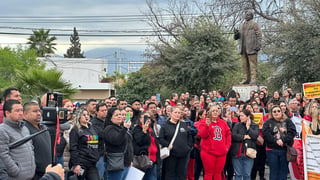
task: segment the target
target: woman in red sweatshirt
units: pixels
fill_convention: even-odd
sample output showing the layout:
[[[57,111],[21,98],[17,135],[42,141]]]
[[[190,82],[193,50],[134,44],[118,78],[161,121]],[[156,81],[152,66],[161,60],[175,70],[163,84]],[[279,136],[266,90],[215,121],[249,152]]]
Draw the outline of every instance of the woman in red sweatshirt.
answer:
[[[201,149],[200,153],[204,168],[205,173],[204,180],[221,180],[221,173],[224,167],[227,153],[231,144],[231,133],[230,129],[225,121],[220,119],[219,117],[221,113],[221,108],[217,105],[213,105],[208,112],[208,117],[205,121],[199,122],[198,127],[198,135],[201,139]]]

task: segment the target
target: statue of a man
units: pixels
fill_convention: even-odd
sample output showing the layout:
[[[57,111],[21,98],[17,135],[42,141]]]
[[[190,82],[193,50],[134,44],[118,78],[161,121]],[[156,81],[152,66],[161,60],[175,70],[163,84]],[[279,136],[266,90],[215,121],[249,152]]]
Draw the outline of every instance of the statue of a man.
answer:
[[[239,40],[239,50],[242,57],[243,81],[242,79],[241,85],[242,84],[256,84],[257,82],[257,54],[261,47],[261,43],[262,35],[261,31],[257,23],[252,20],[253,18],[253,13],[249,10],[245,12],[245,22],[241,24],[239,30],[237,29],[234,30],[234,38],[235,40]]]

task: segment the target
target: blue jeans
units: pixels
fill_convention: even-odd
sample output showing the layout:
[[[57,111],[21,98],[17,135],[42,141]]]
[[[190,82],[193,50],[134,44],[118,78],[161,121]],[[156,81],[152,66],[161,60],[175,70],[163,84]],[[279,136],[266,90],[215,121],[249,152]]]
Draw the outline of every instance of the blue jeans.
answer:
[[[252,178],[250,177],[252,168],[253,167],[254,159],[247,158],[247,157],[242,154],[241,155],[240,157],[234,157],[232,158],[232,162],[235,174],[235,180],[242,180],[243,177],[243,180],[249,180]]]
[[[157,164],[153,164],[153,165],[152,167],[147,169],[145,172],[145,174],[142,180],[157,180]]]
[[[128,176],[129,168],[131,167],[125,167],[125,170],[124,168],[121,180],[126,180],[127,174]]]
[[[57,164],[61,164],[63,168],[64,166],[64,161],[63,156],[59,156],[55,159],[57,160]]]
[[[285,180],[287,179],[288,169],[288,164],[286,156],[286,150],[284,149],[280,150],[278,149],[274,149],[272,150],[266,151],[267,158],[269,163],[270,173],[270,180]]]
[[[106,170],[104,169],[106,169],[104,160],[104,156],[101,156],[98,161],[96,165],[97,169],[98,169],[99,177],[100,179],[104,179],[106,180],[107,176]]]

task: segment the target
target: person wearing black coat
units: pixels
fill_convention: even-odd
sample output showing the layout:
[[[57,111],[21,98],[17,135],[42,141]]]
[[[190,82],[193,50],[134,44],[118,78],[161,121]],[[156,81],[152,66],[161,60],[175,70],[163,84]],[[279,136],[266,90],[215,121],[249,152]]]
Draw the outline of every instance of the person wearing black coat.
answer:
[[[99,180],[98,171],[96,165],[99,159],[98,144],[99,143],[98,136],[91,124],[89,122],[89,113],[86,109],[82,108],[76,111],[74,115],[74,125],[70,133],[70,160],[69,167],[74,173],[74,174],[78,175],[78,179],[95,180]]]
[[[235,180],[239,179],[250,180],[252,167],[253,167],[254,159],[247,157],[246,152],[247,152],[247,148],[251,148],[256,149],[256,141],[259,135],[259,130],[258,125],[256,125],[253,121],[253,116],[249,110],[244,109],[240,114],[240,122],[235,124],[234,128],[232,130],[232,143],[230,149],[230,154],[233,158],[232,157],[232,162],[235,174]]]
[[[297,134],[295,126],[291,120],[287,118],[284,112],[282,112],[280,106],[276,105],[271,108],[271,111],[269,115],[269,119],[263,125],[262,133],[266,144],[266,150],[267,158],[269,163],[270,171],[270,180],[286,180],[288,172],[288,164],[286,156],[287,151],[285,146],[292,146],[294,142],[294,138]]]
[[[164,147],[168,147],[170,150],[170,156],[163,160],[163,179],[168,180],[186,180],[185,168],[187,163],[189,153],[190,153],[192,145],[192,139],[190,131],[186,123],[181,121],[180,122],[181,116],[181,110],[175,106],[171,108],[171,117],[161,129],[159,137],[160,143]],[[169,145],[174,135],[177,125],[179,125],[178,133],[174,142],[172,146]]]
[[[157,179],[157,166],[159,150],[159,143],[155,134],[150,126],[151,122],[151,116],[149,112],[148,111],[143,111],[138,119],[137,124],[133,130],[132,135],[133,135],[133,139],[134,155],[138,156],[143,154],[149,156],[150,159],[153,163],[152,167],[145,170],[145,176],[144,174],[143,180],[153,180]]]
[[[124,159],[124,166],[126,166],[126,162],[129,163],[126,159],[130,158],[126,155],[128,155],[127,151],[130,146],[130,141],[127,139],[131,136],[128,136],[128,129],[129,129],[131,125],[131,121],[125,122],[127,121],[123,122],[123,120],[123,116],[121,112],[118,108],[112,107],[114,108],[109,109],[108,112],[105,124],[106,125],[103,132],[103,137],[105,145],[105,152],[106,154],[111,153],[123,153]],[[126,175],[126,173],[125,169],[119,170],[110,170],[110,162],[106,161],[107,171],[107,179],[111,179],[111,180],[115,179],[120,180],[124,179]]]
[[[107,175],[105,171],[104,152],[105,152],[104,148],[103,135],[103,131],[104,127],[105,119],[107,115],[107,105],[104,103],[98,103],[96,106],[96,116],[90,119],[90,123],[91,122],[94,129],[98,135],[99,137],[98,152],[99,150],[99,159],[96,165],[97,166],[100,179],[106,179],[107,177]]]

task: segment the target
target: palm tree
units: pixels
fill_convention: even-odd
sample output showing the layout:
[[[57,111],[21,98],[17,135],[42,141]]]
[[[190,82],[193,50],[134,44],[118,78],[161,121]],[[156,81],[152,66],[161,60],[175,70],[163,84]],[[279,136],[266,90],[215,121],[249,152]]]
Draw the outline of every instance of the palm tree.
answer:
[[[22,94],[23,94],[25,99],[31,99],[44,94],[48,92],[53,92],[53,91],[62,93],[63,94],[65,98],[69,98],[78,91],[74,88],[73,88],[71,83],[67,82],[62,79],[62,72],[57,71],[55,68],[47,70],[43,68],[30,68],[26,71],[24,71],[16,70],[17,74],[16,78],[13,82],[14,87],[17,87]]]
[[[57,39],[55,36],[49,37],[49,34],[50,30],[41,29],[37,30],[33,30],[33,35],[32,35],[27,39],[30,40],[26,43],[30,45],[30,49],[36,49],[38,57],[44,57],[46,53],[54,53],[54,49],[55,51],[56,49],[54,46],[57,44],[52,41],[58,40]]]

